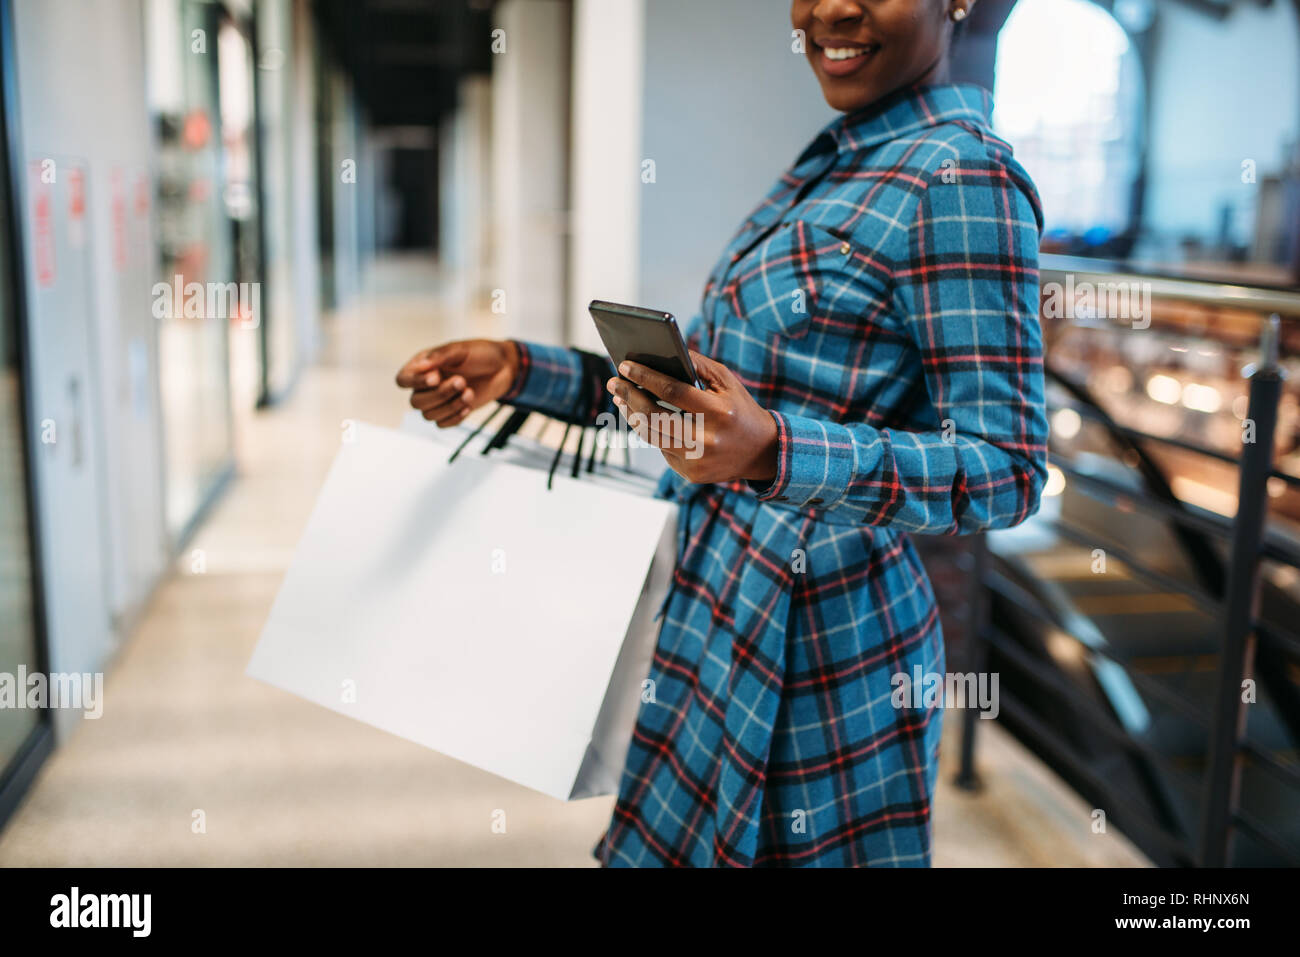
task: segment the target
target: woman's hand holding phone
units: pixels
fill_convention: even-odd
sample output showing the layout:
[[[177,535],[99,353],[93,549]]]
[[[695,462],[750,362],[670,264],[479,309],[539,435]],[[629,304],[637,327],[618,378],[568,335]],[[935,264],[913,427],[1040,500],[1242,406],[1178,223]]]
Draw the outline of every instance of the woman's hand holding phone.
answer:
[[[518,347],[510,340],[473,339],[454,341],[417,353],[398,372],[396,382],[399,387],[413,389],[409,404],[443,429],[457,425],[472,411],[498,399],[507,392],[519,370]]]
[[[620,364],[619,373],[632,383],[614,376],[605,385],[641,439],[659,448],[671,468],[690,482],[702,484],[740,480],[771,481],[777,474],[777,426],[771,414],[761,407],[729,368],[692,350],[689,354],[703,389],[697,388],[631,361]],[[669,412],[657,403],[658,398],[682,410],[682,414]]]

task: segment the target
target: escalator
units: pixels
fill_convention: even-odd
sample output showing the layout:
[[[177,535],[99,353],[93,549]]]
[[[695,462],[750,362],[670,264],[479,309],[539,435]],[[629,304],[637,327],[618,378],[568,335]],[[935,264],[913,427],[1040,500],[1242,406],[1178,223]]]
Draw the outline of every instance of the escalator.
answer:
[[[1224,626],[1219,604],[1225,596],[1232,519],[1183,500],[1175,491],[1177,467],[1110,415],[1084,384],[1049,366],[1049,389],[1057,408],[1070,408],[1089,426],[1092,441],[1053,444],[1052,460],[1062,480],[1034,518],[1017,529],[991,534],[984,583],[988,597],[987,668],[1000,674],[1003,724],[1160,866],[1197,864]],[[1300,678],[1292,632],[1300,626],[1300,537],[1284,518],[1270,519],[1261,579],[1253,694],[1241,743],[1240,780],[1229,862],[1236,867],[1300,864]]]

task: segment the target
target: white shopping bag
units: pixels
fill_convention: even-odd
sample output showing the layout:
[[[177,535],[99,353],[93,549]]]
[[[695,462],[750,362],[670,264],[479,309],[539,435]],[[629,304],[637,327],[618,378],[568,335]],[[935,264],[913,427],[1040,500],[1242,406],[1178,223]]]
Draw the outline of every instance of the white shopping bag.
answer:
[[[674,560],[675,505],[650,497],[645,481],[558,471],[547,490],[547,450],[519,436],[487,457],[470,448],[449,465],[449,439],[464,437],[462,430],[420,435],[358,424],[333,464],[248,668],[249,675],[329,708],[566,801],[616,790],[659,626],[653,618],[666,591]]]

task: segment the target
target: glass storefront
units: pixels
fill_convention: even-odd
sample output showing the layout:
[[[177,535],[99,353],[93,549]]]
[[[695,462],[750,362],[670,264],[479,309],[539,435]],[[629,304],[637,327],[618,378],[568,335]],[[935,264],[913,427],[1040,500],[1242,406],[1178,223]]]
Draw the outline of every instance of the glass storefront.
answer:
[[[227,284],[236,278],[234,231],[226,210],[227,195],[216,55],[220,23],[218,6],[192,0],[150,0],[147,6],[150,104],[156,128],[158,159],[158,222],[162,280],[184,290],[191,284]],[[167,528],[174,541],[181,538],[233,464],[233,433],[229,371],[229,315],[185,315],[176,307],[158,321],[160,384],[164,429]]]
[[[258,183],[259,174],[253,52],[249,24],[223,12],[218,37],[219,96],[223,151],[223,203],[234,240],[235,280],[259,291],[248,314],[229,324],[231,365],[230,374],[234,405],[238,413],[250,411],[265,401],[267,388],[264,380],[268,303],[263,296],[262,265],[263,222]]]
[[[15,231],[8,191],[7,150],[0,149],[0,198],[0,502],[5,503],[0,510],[0,675],[18,675],[20,668],[32,673],[41,667],[34,597],[35,593],[31,543],[32,529],[27,504],[26,479],[27,471],[23,427],[23,388],[16,291],[11,245]],[[42,712],[25,708],[0,708],[0,783],[41,719]],[[6,140],[0,134],[0,147]]]
[[[1249,285],[1284,287],[1300,282],[1300,12],[1293,3],[1213,5],[1164,0],[1119,0],[1109,5],[1087,0],[1017,2],[998,38],[994,126],[1012,145],[1042,193],[1046,222],[1042,252],[1125,262],[1142,271],[1175,276],[1217,278]]]

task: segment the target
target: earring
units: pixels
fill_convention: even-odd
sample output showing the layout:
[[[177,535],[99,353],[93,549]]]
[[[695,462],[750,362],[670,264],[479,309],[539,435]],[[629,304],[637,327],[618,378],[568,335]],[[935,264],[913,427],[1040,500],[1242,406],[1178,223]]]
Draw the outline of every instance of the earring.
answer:
[[[959,22],[965,19],[968,12],[966,8],[962,7],[955,7],[950,14],[950,19],[955,22]]]

